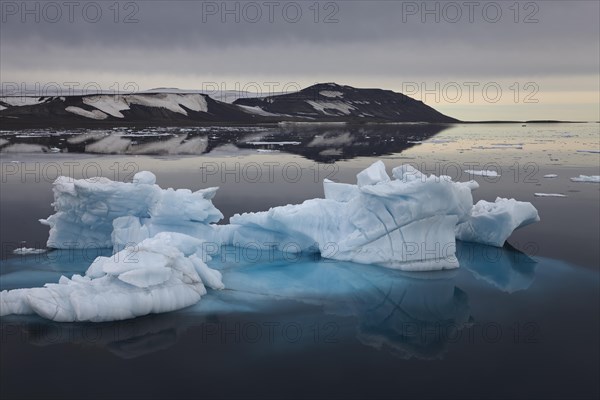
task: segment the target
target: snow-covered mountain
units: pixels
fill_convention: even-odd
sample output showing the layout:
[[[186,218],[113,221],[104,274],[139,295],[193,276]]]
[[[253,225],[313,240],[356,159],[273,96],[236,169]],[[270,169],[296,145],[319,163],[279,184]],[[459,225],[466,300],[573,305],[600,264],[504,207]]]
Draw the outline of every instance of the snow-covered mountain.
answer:
[[[290,115],[315,120],[342,121],[354,121],[358,122],[367,120],[385,122],[456,122],[456,119],[449,117],[422,103],[403,94],[381,89],[360,89],[349,86],[344,86],[333,83],[315,84],[298,92],[288,94],[258,98],[243,98],[236,100],[233,104],[250,107],[273,114]]]
[[[172,126],[217,123],[267,123],[289,121],[385,122],[455,122],[456,120],[440,113],[419,101],[410,98],[400,93],[378,89],[359,89],[331,84],[318,84],[294,93],[249,98],[245,96],[236,100],[232,104],[214,99],[207,95],[194,91],[162,89],[132,94],[105,94],[37,97],[17,96],[0,96],[0,122],[3,128],[17,128],[63,126],[80,126],[167,125]]]
[[[197,93],[138,93],[125,95],[109,95],[105,94],[84,96],[40,97],[0,97],[0,124],[5,128],[64,126],[80,127],[99,126],[107,127],[114,126],[143,125],[172,126],[227,122],[232,123],[253,123],[260,122],[255,115],[244,111],[240,107],[215,100],[206,95]]]

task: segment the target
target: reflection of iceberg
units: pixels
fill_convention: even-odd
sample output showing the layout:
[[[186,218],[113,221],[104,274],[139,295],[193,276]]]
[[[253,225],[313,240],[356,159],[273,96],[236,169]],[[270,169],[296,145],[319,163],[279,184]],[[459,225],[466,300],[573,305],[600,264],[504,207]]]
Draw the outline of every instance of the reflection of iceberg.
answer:
[[[291,300],[322,306],[325,313],[342,317],[351,317],[357,320],[359,340],[366,345],[378,348],[386,348],[403,357],[435,358],[443,351],[448,340],[456,330],[462,329],[469,320],[468,298],[454,283],[455,271],[408,274],[388,269],[384,269],[373,266],[326,260],[304,256],[291,263],[284,259],[274,260],[263,251],[252,255],[258,262],[222,270],[224,284],[238,296],[248,295],[252,299],[258,295],[280,301]],[[218,264],[208,263],[214,268],[220,268]],[[272,260],[266,264],[261,261],[267,258]]]
[[[358,328],[358,332],[345,332],[357,336],[363,344],[380,349],[390,350],[404,357],[434,358],[440,356],[453,329],[461,330],[470,317],[467,297],[454,283],[455,271],[416,274],[408,275],[398,271],[371,266],[323,259],[315,255],[298,255],[292,261],[286,253],[255,250],[235,262],[237,248],[223,248],[223,257],[215,257],[207,264],[222,273],[227,290],[211,293],[196,305],[181,312],[149,316],[133,320],[94,324],[58,324],[37,319],[3,318],[2,323],[16,326],[26,333],[28,340],[37,345],[49,345],[67,342],[105,347],[119,357],[132,358],[169,347],[187,330],[204,326],[215,315],[246,315],[250,318],[265,316],[270,324],[274,319],[281,324],[314,324],[314,307],[319,307],[326,315],[339,317],[336,321],[351,319]],[[314,336],[306,334],[306,345],[314,344]],[[310,314],[288,310],[302,310],[303,303]]]
[[[502,248],[493,247],[472,243],[466,243],[457,241],[457,255],[461,266],[469,270],[477,277],[482,279],[503,291],[510,293],[529,288],[533,281],[537,261],[508,245]]]
[[[469,322],[468,296],[463,291],[455,287],[451,279],[434,279],[430,280],[415,278],[401,284],[393,285],[382,300],[374,307],[366,309],[360,324],[358,337],[363,343],[379,349],[387,348],[397,355],[403,358],[413,357],[430,359],[439,357],[443,352],[448,341],[456,336],[458,332]]]
[[[128,359],[134,358],[168,348],[174,345],[188,323],[177,314],[158,314],[132,320],[96,324],[92,325],[84,323],[66,324],[34,319],[2,320],[2,329],[6,332],[14,332],[18,329],[29,342],[37,346],[47,346],[68,343],[79,345],[92,345],[104,348],[121,358]]]

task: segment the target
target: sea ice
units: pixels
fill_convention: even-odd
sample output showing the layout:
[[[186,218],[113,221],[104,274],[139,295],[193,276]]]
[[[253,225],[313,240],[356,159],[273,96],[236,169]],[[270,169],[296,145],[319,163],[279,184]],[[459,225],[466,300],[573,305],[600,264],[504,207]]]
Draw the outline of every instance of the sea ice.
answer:
[[[154,237],[143,241],[136,246],[122,250],[110,257],[98,257],[92,264],[84,276],[75,275],[70,279],[62,276],[57,284],[46,284],[43,288],[21,289],[0,292],[0,316],[11,314],[37,314],[44,318],[60,322],[88,321],[95,322],[122,320],[150,314],[167,312],[183,308],[197,303],[206,292],[205,285],[215,289],[222,289],[221,273],[208,267],[203,261],[206,257],[202,252],[202,241],[183,234],[169,233],[159,233]]]
[[[537,210],[530,204],[500,198],[493,204],[481,200],[474,208],[471,191],[479,186],[473,181],[462,183],[453,182],[449,177],[426,176],[408,164],[393,169],[391,179],[380,160],[359,173],[356,185],[324,181],[325,198],[308,200],[301,204],[273,208],[267,212],[249,213],[232,217],[229,225],[213,225],[223,217],[211,202],[218,189],[212,188],[197,191],[162,189],[156,185],[154,175],[148,172],[137,173],[133,183],[113,182],[105,178],[98,178],[94,181],[59,178],[54,185],[56,213],[43,222],[51,226],[48,248],[97,247],[113,247],[116,252],[133,243],[138,243],[161,232],[179,232],[221,245],[226,244],[240,246],[256,244],[289,252],[318,251],[323,257],[365,263],[372,263],[405,270],[433,270],[458,267],[454,255],[455,228],[459,239],[501,246],[513,230],[537,220]]]
[[[534,196],[537,197],[567,197],[566,195],[557,193],[534,193]]]
[[[22,255],[40,254],[44,253],[48,250],[46,249],[41,249],[33,248],[21,247],[23,248],[18,248],[14,250],[13,249],[13,254]]]
[[[571,181],[576,182],[595,183],[600,183],[600,175],[587,176],[585,175],[579,175],[581,176],[577,177],[570,178]]]
[[[426,176],[407,164],[393,169],[393,180],[386,173],[384,165],[380,160],[357,175],[357,185],[336,183],[326,180],[324,184],[325,198],[308,200],[301,204],[273,208],[266,212],[239,214],[232,217],[229,225],[221,228],[223,242],[237,246],[258,245],[264,247],[274,247],[284,251],[319,251],[324,258],[375,264],[405,270],[437,270],[458,267],[454,256],[456,224],[465,224],[459,231],[462,239],[501,246],[513,230],[537,218],[537,212],[531,204],[512,201],[499,202],[483,217],[484,202],[475,207],[476,214],[472,215],[473,202],[471,190],[478,187],[477,182],[455,183],[448,177]],[[468,235],[468,225],[473,234]],[[512,221],[512,213],[518,213]]]
[[[487,177],[496,177],[500,176],[496,171],[492,170],[465,170],[464,172],[470,175],[484,176]]]
[[[60,249],[93,247],[102,248],[118,247],[137,240],[140,235],[132,228],[127,231],[127,225],[134,225],[136,220],[140,227],[144,226],[150,238],[159,232],[179,232],[209,239],[213,228],[210,224],[218,222],[223,217],[220,211],[214,207],[211,200],[218,188],[210,188],[193,192],[186,189],[162,189],[154,183],[156,179],[153,173],[145,171],[135,174],[132,183],[115,182],[103,177],[77,180],[65,177],[58,177],[53,185],[55,214],[40,222],[51,227],[47,247]],[[121,217],[127,218],[118,220],[114,228],[112,223]],[[127,237],[128,231],[133,237]],[[113,242],[115,236],[118,240]]]
[[[302,142],[294,141],[281,141],[277,142],[261,141],[249,141],[245,143],[251,145],[281,145],[279,146],[288,145],[300,145],[301,143]]]
[[[247,246],[256,249],[277,249],[286,253],[319,252],[323,258],[377,265],[409,271],[441,270],[458,267],[455,238],[501,247],[513,230],[539,220],[537,210],[530,203],[498,198],[494,203],[479,201],[474,207],[471,191],[478,187],[477,182],[454,182],[447,176],[427,176],[408,164],[393,168],[391,178],[380,160],[359,173],[356,185],[324,181],[325,198],[308,200],[301,204],[273,208],[268,211],[233,216],[228,225],[215,225],[223,216],[211,202],[218,188],[210,188],[197,191],[162,189],[155,183],[156,177],[148,171],[138,172],[131,183],[114,182],[104,178],[77,181],[62,176],[54,182],[55,214],[42,221],[51,227],[48,247],[60,248],[87,247],[113,247],[113,256],[96,258],[83,276],[61,277],[58,283],[31,289],[18,289],[0,292],[0,315],[33,313],[57,321],[100,321],[119,320],[175,310],[195,304],[206,292],[205,286],[215,289],[224,289],[221,273],[208,267],[210,249],[218,250],[222,245]]]
[[[514,230],[540,220],[536,209],[530,202],[521,202],[514,199],[499,198],[493,203],[482,200],[475,204],[467,221],[461,223],[456,226],[456,238],[463,241],[474,242],[501,247]]]

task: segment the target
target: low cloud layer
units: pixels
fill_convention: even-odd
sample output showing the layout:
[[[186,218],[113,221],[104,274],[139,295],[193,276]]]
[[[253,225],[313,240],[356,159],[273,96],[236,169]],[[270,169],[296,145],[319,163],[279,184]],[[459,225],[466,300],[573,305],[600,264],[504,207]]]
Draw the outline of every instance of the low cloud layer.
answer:
[[[104,88],[134,82],[139,88],[166,87],[201,88],[215,82],[227,89],[249,88],[249,83],[277,82],[282,86],[292,83],[303,86],[320,81],[333,81],[361,87],[378,86],[401,91],[406,82],[425,84],[425,89],[454,82],[462,85],[466,82],[497,83],[509,94],[521,86],[521,96],[527,83],[535,83],[538,87],[535,117],[557,118],[555,108],[560,98],[566,104],[583,103],[578,118],[598,119],[600,7],[598,2],[513,2],[389,2],[359,1],[313,2],[190,2],[143,1],[133,2],[40,2],[3,1],[0,32],[0,57],[1,81],[27,84],[57,82],[97,83]],[[469,105],[466,95],[454,103],[433,98],[433,106]],[[458,115],[462,118],[478,119],[481,107],[473,107],[473,115]],[[481,106],[493,106],[480,98],[475,103]],[[510,103],[508,94],[502,101]]]

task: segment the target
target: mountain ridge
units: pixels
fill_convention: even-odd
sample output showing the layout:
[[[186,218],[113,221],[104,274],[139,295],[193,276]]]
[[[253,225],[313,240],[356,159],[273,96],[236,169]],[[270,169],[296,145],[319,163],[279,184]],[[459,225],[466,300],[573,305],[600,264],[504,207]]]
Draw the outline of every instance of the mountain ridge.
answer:
[[[443,114],[419,101],[400,93],[382,89],[361,89],[333,83],[319,83],[296,92],[260,97],[240,98],[231,103],[216,100],[206,94],[182,90],[149,92],[145,91],[128,94],[98,94],[63,96],[0,96],[0,124],[3,129],[37,127],[71,126],[76,127],[99,126],[103,127],[130,126],[181,126],[211,124],[258,124],[286,122],[342,122],[355,123],[378,122],[410,122],[451,123],[460,121]]]

